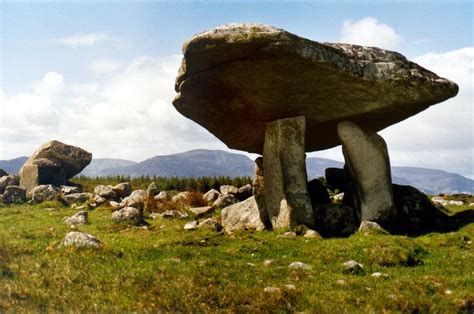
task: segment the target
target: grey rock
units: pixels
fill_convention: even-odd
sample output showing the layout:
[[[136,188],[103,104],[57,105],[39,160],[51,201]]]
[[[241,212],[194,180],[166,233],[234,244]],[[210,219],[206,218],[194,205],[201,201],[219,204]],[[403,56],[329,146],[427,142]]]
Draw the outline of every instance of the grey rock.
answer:
[[[278,293],[282,292],[281,291],[281,289],[277,287],[265,287],[264,290],[265,293],[273,294]]]
[[[194,230],[198,229],[198,221],[192,221],[187,223],[186,223],[183,228],[185,230]]]
[[[84,211],[80,211],[69,217],[66,217],[64,220],[65,223],[71,225],[78,225],[87,224],[88,222],[88,212]]]
[[[307,271],[312,270],[312,267],[309,265],[302,262],[296,261],[294,262],[292,262],[289,266],[290,269],[297,270],[303,270]]]
[[[263,163],[265,188],[265,198],[266,208],[269,218],[274,229],[293,228],[300,225],[305,225],[310,228],[314,228],[315,222],[311,203],[307,189],[307,178],[305,162],[305,127],[306,121],[304,116],[282,119],[268,123],[266,127]]]
[[[341,144],[336,133],[337,122],[348,118],[361,125],[370,124],[375,132],[403,120],[433,105],[456,95],[458,90],[457,85],[409,61],[399,53],[377,48],[346,44],[315,42],[267,25],[257,24],[227,24],[193,36],[183,46],[183,61],[176,80],[175,89],[178,93],[173,104],[180,113],[202,125],[231,148],[262,154],[266,123],[291,116],[304,115],[307,119],[306,151],[312,151],[329,148]],[[242,130],[249,130],[243,137]]]
[[[331,203],[333,204],[322,204],[314,206],[314,212],[316,223],[315,230],[323,236],[327,237],[330,236],[347,236],[357,231],[360,223],[355,209],[341,204]]]
[[[161,202],[170,200],[171,198],[168,192],[164,191],[159,192],[155,197],[154,196],[155,201]]]
[[[309,229],[309,230],[306,231],[304,235],[305,238],[320,238],[320,237],[319,233],[314,230]]]
[[[82,187],[78,186],[68,186],[64,185],[62,186],[61,187],[61,191],[62,195],[67,195],[75,193],[82,193],[83,191]]]
[[[6,204],[21,204],[26,202],[26,189],[23,188],[18,186],[10,185],[11,186],[7,186],[5,191],[3,195],[3,203]]]
[[[188,202],[188,198],[189,192],[185,191],[183,192],[181,192],[172,197],[172,202],[184,204],[187,204]]]
[[[71,178],[82,171],[90,162],[92,158],[92,154],[78,147],[62,143],[58,141],[51,141],[41,145],[25,163],[20,170],[20,185],[30,191],[34,186],[45,184],[51,184],[57,186],[65,185],[67,179]]]
[[[211,189],[203,195],[204,200],[209,204],[211,204],[215,202],[221,193],[218,191],[214,189]]]
[[[183,219],[188,217],[188,216],[185,212],[178,210],[169,210],[160,214],[162,218],[171,219]]]
[[[112,187],[112,190],[116,193],[119,198],[124,198],[128,196],[132,193],[132,188],[130,183],[128,182],[122,182]]]
[[[100,240],[93,236],[89,234],[75,231],[70,231],[65,237],[62,241],[59,246],[61,248],[65,247],[74,246],[78,248],[100,248],[102,244]]]
[[[111,200],[116,200],[117,198],[117,193],[114,191],[112,186],[110,185],[99,185],[94,188],[94,193],[99,196],[106,199]]]
[[[267,219],[266,213],[262,213],[262,209],[259,208],[257,203],[255,197],[251,197],[246,200],[242,202],[232,205],[222,209],[221,214],[221,221],[224,228],[225,232],[231,232],[235,230],[262,230],[266,229],[269,224],[268,220],[265,222],[261,220],[263,215],[263,219]]]
[[[234,186],[230,185],[224,185],[220,186],[220,193],[225,195],[230,194],[237,195],[238,191],[238,188]]]
[[[221,194],[213,204],[213,207],[218,208],[224,208],[232,205],[238,203],[238,200],[234,195],[230,194]]]
[[[108,201],[108,199],[99,195],[94,195],[91,201],[90,205],[95,208],[96,207],[106,204]]]
[[[127,224],[137,226],[143,225],[145,223],[143,214],[143,210],[133,207],[125,207],[112,213],[111,218],[112,221],[117,224]]]
[[[247,184],[239,188],[236,195],[239,201],[243,201],[252,196],[252,193],[253,189],[251,184]]]
[[[83,205],[76,203],[75,203],[71,205],[71,209],[80,210],[87,209],[87,205]]]
[[[18,186],[19,184],[18,180],[12,175],[5,175],[7,176],[2,176],[0,179],[0,194],[3,194],[8,186],[15,185],[13,186]]]
[[[142,190],[134,190],[128,197],[124,198],[120,204],[121,207],[134,207],[139,209],[143,209],[146,197],[146,191]]]
[[[344,273],[356,274],[360,274],[364,273],[363,265],[354,260],[350,260],[346,262],[345,262],[342,264]]]
[[[343,152],[349,172],[355,185],[356,197],[360,206],[361,220],[367,220],[376,222],[382,225],[387,225],[395,217],[396,213],[393,198],[390,164],[386,143],[379,135],[372,131],[363,128],[352,122],[345,121],[338,124],[338,132],[340,139],[343,144]]]
[[[375,272],[371,274],[371,277],[378,279],[385,279],[389,278],[389,275],[384,273],[379,272]]]
[[[295,231],[288,231],[283,234],[278,236],[280,238],[295,238],[297,235]]]
[[[147,197],[148,199],[153,198],[159,194],[159,192],[160,192],[156,186],[155,182],[151,182],[147,189]]]
[[[73,194],[63,195],[62,197],[63,201],[67,203],[70,206],[76,203],[84,203],[90,200],[94,195],[91,193],[71,193]]]
[[[41,185],[34,187],[31,192],[32,196],[32,201],[35,203],[40,203],[44,201],[49,201],[58,200],[60,197],[61,193],[61,189],[52,185]]]
[[[219,232],[220,231],[222,230],[222,227],[216,219],[211,217],[199,222],[198,221],[197,228],[200,229],[208,229]]]
[[[213,212],[214,210],[214,208],[210,206],[205,206],[203,207],[197,207],[189,208],[188,210],[194,214],[197,218],[201,218]]]
[[[377,232],[382,230],[381,226],[378,223],[370,221],[362,221],[360,225],[359,230],[360,232],[373,231]]]

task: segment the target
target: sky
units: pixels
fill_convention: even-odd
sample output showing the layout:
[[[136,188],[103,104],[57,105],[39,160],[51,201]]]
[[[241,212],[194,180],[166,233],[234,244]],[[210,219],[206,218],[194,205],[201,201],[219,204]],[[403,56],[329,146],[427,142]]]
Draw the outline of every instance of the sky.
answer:
[[[141,161],[156,155],[172,154],[198,148],[231,150],[206,130],[178,113],[171,104],[175,96],[174,83],[181,60],[181,46],[190,36],[223,24],[237,22],[252,22],[268,24],[316,41],[327,42],[342,42],[379,47],[400,52],[411,60],[443,77],[455,81],[461,88],[457,96],[379,132],[387,141],[392,166],[411,166],[440,169],[474,178],[473,80],[474,62],[473,25],[473,3],[468,1],[252,1],[11,1],[1,0],[0,5],[0,160],[30,155],[41,143],[54,139],[83,148],[93,153],[94,158],[119,158]],[[310,153],[311,156],[343,160],[341,147]]]

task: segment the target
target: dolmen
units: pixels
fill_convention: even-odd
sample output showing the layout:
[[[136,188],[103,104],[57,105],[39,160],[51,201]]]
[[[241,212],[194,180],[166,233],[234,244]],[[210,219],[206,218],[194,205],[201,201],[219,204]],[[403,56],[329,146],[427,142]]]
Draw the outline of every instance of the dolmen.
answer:
[[[180,113],[204,127],[231,148],[263,155],[259,171],[264,178],[259,180],[259,194],[257,203],[264,208],[273,229],[293,228],[302,224],[313,229],[318,222],[308,193],[305,163],[305,153],[342,145],[347,171],[353,185],[352,192],[360,221],[372,221],[386,227],[396,216],[391,179],[389,155],[385,141],[377,132],[456,95],[459,89],[456,84],[408,60],[399,53],[378,48],[338,43],[322,43],[309,40],[271,26],[245,23],[224,25],[194,36],[183,44],[183,60],[176,79],[175,89],[177,94],[172,104]]]

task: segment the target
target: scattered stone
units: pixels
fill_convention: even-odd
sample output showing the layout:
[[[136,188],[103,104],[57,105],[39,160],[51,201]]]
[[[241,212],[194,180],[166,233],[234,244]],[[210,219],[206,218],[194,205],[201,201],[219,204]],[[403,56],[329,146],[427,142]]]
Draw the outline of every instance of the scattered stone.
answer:
[[[71,178],[82,171],[90,162],[92,158],[92,154],[80,148],[62,143],[58,141],[51,141],[41,145],[25,163],[20,170],[20,185],[29,191],[36,186],[44,184],[51,184],[55,186],[65,185],[67,179]]]
[[[196,221],[192,221],[190,222],[189,222],[185,224],[183,229],[186,230],[196,230],[198,227],[198,222]]]
[[[86,205],[82,205],[77,203],[75,203],[71,205],[71,209],[80,210],[86,209],[87,207]]]
[[[465,204],[463,203],[465,202],[461,201],[450,200],[449,202],[448,200],[448,205],[450,205],[461,206]]]
[[[76,203],[84,203],[89,201],[94,195],[91,193],[71,193],[73,194],[64,195],[62,196],[62,200],[68,204],[70,206]]]
[[[304,270],[308,271],[312,269],[312,267],[305,263],[296,261],[297,262],[292,262],[289,266],[290,269],[299,270]]]
[[[284,234],[277,236],[280,238],[295,238],[297,236],[295,231],[287,231],[289,232],[285,232]]]
[[[274,260],[268,259],[264,261],[263,264],[264,266],[268,267],[274,264]]]
[[[131,225],[138,226],[145,224],[144,218],[143,215],[143,211],[137,208],[133,207],[126,207],[114,212],[113,211],[111,218],[114,223],[123,223]]]
[[[339,279],[335,282],[339,285],[345,285],[346,283],[347,282],[343,279]]]
[[[117,210],[121,208],[121,206],[119,202],[114,201],[111,201],[110,200],[109,205],[113,210]]]
[[[208,218],[202,221],[197,224],[198,229],[210,229],[215,231],[220,232],[223,228],[218,222],[215,218]]]
[[[446,206],[448,205],[448,201],[442,198],[442,197],[437,196],[432,198],[431,197],[431,201],[436,204],[443,205],[441,206]]]
[[[64,220],[65,223],[71,225],[78,225],[87,224],[88,222],[88,212],[84,211],[80,211],[75,214],[69,217],[66,217]]]
[[[380,225],[375,222],[369,221],[362,221],[359,228],[359,232],[360,232],[379,233],[383,231],[383,230]]]
[[[236,196],[239,201],[243,201],[252,196],[252,193],[253,189],[251,184],[247,184],[239,188],[237,192]]]
[[[470,207],[474,207],[474,203],[470,203],[469,206]]]
[[[295,291],[296,291],[296,286],[292,284],[288,284],[284,286],[286,290]]]
[[[344,197],[344,192],[336,194],[331,197],[335,202],[339,202],[339,203],[343,201]]]
[[[113,189],[111,185],[99,185],[94,188],[94,193],[99,196],[108,200],[116,200],[117,198],[117,194]]]
[[[163,212],[161,215],[162,218],[171,219],[183,219],[188,217],[188,216],[185,212],[178,210],[170,210]]]
[[[389,275],[384,273],[379,272],[375,272],[371,274],[371,278],[372,277],[379,279],[379,278],[382,279],[386,279],[390,276]]]
[[[218,191],[214,189],[211,189],[203,195],[203,199],[209,204],[211,204],[215,202],[221,193]]]
[[[71,231],[64,238],[59,246],[60,248],[65,247],[74,246],[78,248],[99,248],[102,244],[100,240],[93,236],[89,234],[75,231]]]
[[[255,196],[253,196],[242,202],[229,206],[225,208],[221,211],[221,219],[225,232],[231,232],[235,230],[247,230],[247,229],[260,231],[261,230],[267,229],[268,225],[270,225],[269,221],[262,221],[262,216],[268,219],[265,212],[262,214],[263,209],[258,207]]]
[[[26,189],[23,188],[18,186],[10,185],[11,186],[7,186],[5,191],[3,195],[3,203],[6,204],[21,204],[26,202]]]
[[[52,201],[56,200],[60,198],[61,190],[60,188],[54,186],[49,184],[50,185],[40,185],[33,188],[31,192],[32,198],[32,202],[35,203],[40,203],[44,201]]]
[[[118,197],[123,199],[124,198],[128,196],[132,193],[132,188],[130,183],[128,182],[122,182],[112,187],[112,189],[116,194]]]
[[[312,206],[314,207],[319,204],[330,203],[330,199],[329,194],[326,188],[322,183],[322,182],[317,179],[313,179],[307,183],[307,187]]]
[[[82,187],[78,186],[68,186],[64,185],[62,186],[61,187],[61,192],[63,196],[66,195],[77,193],[82,193],[83,191]]]
[[[314,230],[310,229],[306,231],[304,235],[305,238],[320,238],[320,237],[319,233]]]
[[[452,290],[448,289],[445,289],[444,292],[446,295],[451,295],[452,294]]]
[[[188,196],[189,192],[185,191],[183,192],[181,192],[172,197],[171,201],[177,203],[181,203],[186,204],[188,201]]]
[[[224,195],[226,195],[231,194],[235,196],[238,192],[238,188],[234,186],[230,185],[223,185],[221,186],[220,187],[220,193]]]
[[[348,260],[350,261],[345,262],[342,264],[344,273],[355,274],[360,274],[364,273],[363,265],[353,260]]]
[[[203,207],[197,207],[189,208],[188,210],[194,214],[197,218],[201,218],[213,212],[214,210],[214,208],[210,206],[205,206]]]
[[[170,195],[165,191],[161,191],[159,194],[154,197],[155,201],[161,202],[163,201],[167,201],[171,199]]]
[[[92,199],[90,205],[95,208],[96,207],[100,206],[107,203],[108,199],[99,195],[95,195]]]
[[[18,180],[12,175],[8,175],[0,177],[0,194],[2,194],[5,192],[6,188],[6,187],[14,185],[14,186],[18,186],[19,184]]]
[[[265,287],[264,290],[265,293],[273,294],[274,293],[280,293],[281,291],[281,289],[277,287]]]
[[[238,203],[238,200],[234,195],[230,194],[221,194],[213,204],[213,207],[222,209],[232,205]]]
[[[142,190],[134,190],[128,197],[124,198],[120,204],[121,207],[134,207],[139,209],[143,209],[146,197],[146,191]]]

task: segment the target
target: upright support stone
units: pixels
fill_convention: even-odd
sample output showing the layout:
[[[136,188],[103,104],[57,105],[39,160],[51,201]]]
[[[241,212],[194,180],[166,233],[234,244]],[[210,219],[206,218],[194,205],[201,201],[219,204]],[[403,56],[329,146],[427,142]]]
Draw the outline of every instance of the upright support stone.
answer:
[[[348,121],[345,121],[338,124],[338,134],[343,146],[343,152],[349,172],[355,184],[355,189],[356,197],[360,204],[361,220],[373,221],[382,224],[387,224],[395,217],[396,213],[393,198],[389,157],[386,144],[382,137],[375,132],[363,129],[356,124]]]
[[[307,177],[305,163],[305,129],[306,121],[304,116],[282,119],[267,123],[265,137],[263,157],[266,208],[271,222],[274,229],[291,228],[301,225],[305,225],[310,228],[314,228],[315,223],[313,211],[307,189]]]

